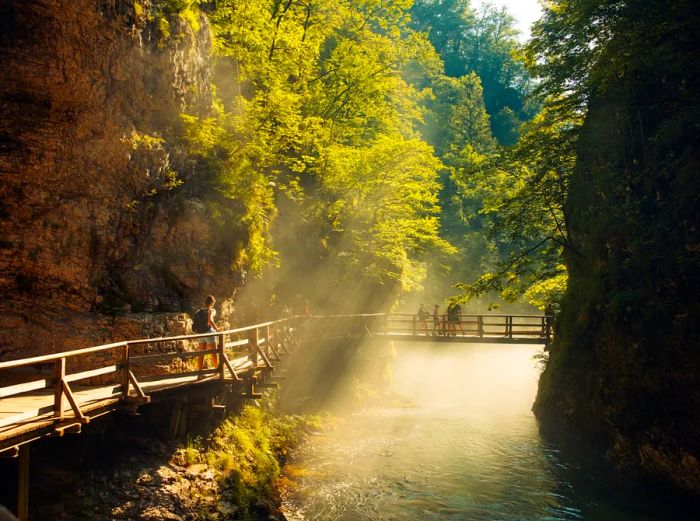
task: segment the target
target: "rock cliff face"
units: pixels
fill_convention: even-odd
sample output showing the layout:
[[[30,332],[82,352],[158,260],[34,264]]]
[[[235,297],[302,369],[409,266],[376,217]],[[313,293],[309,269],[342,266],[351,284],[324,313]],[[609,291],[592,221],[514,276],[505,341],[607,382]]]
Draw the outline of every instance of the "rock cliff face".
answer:
[[[230,268],[236,237],[223,237],[207,212],[206,193],[198,188],[196,167],[177,142],[181,112],[205,115],[211,106],[210,67],[210,32],[203,17],[194,23],[156,11],[157,3],[120,0],[63,0],[19,1],[0,0],[0,175],[0,358],[7,359],[77,347],[134,335],[182,332],[185,318],[177,313],[191,310],[194,303],[215,290],[220,299],[231,295],[235,287]],[[130,322],[123,316],[135,312],[174,313],[145,324],[140,315]]]
[[[689,2],[670,10],[665,2],[655,2],[652,14],[635,21],[650,27],[637,31],[641,39],[628,45],[638,51],[613,64],[602,63],[597,66],[616,71],[615,79],[592,93],[588,114],[579,143],[577,167],[572,179],[567,207],[572,235],[580,254],[569,256],[570,283],[558,322],[559,334],[541,381],[535,409],[542,417],[563,419],[585,434],[594,434],[605,445],[607,457],[629,475],[662,480],[700,495],[700,243],[700,164],[698,118],[700,111],[697,95],[700,90],[698,61],[684,61],[678,56],[697,56],[699,42],[696,33],[668,30],[698,19]]]

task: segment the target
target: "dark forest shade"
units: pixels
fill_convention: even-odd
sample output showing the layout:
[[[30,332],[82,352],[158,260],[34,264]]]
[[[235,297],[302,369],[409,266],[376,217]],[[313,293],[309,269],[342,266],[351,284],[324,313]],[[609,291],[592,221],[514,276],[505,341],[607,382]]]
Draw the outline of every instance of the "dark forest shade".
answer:
[[[579,253],[568,253],[570,280],[559,321],[559,338],[553,347],[548,365],[542,376],[535,411],[544,418],[566,419],[588,434],[592,431],[609,447],[608,456],[619,466],[700,494],[700,301],[700,184],[699,115],[700,72],[697,10],[692,2],[645,1],[583,2],[577,13],[604,24],[611,36],[599,50],[588,79],[588,113],[577,144],[578,161],[572,177],[566,206],[572,242]]]

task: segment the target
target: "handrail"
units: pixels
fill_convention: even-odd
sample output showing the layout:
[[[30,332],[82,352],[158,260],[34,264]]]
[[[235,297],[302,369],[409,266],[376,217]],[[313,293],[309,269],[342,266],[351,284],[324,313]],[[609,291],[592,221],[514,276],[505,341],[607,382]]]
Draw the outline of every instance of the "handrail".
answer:
[[[301,316],[298,318],[345,318],[368,317],[378,317],[385,316],[391,314],[383,313],[369,313],[365,314],[356,314],[324,315],[313,315]]]
[[[127,340],[114,343],[101,345],[97,346],[62,352],[22,359],[13,360],[4,362],[0,362],[0,370],[5,369],[41,363],[53,362],[62,358],[66,358],[108,350],[118,347],[122,347],[129,343]]]
[[[116,374],[115,388],[119,390],[112,396],[128,403],[148,403],[151,397],[144,393],[143,383],[174,376],[213,375],[224,382],[227,372],[238,382],[246,382],[248,396],[253,396],[251,370],[253,375],[260,371],[263,379],[274,369],[272,362],[280,359],[280,355],[289,353],[287,341],[296,342],[290,335],[300,321],[311,319],[309,332],[325,331],[325,327],[341,329],[348,334],[354,325],[364,325],[362,335],[382,334],[399,338],[409,337],[426,339],[434,335],[453,336],[457,335],[456,324],[464,338],[481,339],[504,338],[511,342],[544,341],[545,346],[550,344],[554,331],[553,317],[549,315],[460,314],[457,321],[451,322],[448,315],[440,314],[440,323],[435,322],[433,327],[426,325],[434,317],[431,312],[423,321],[416,314],[382,313],[365,313],[346,315],[316,315],[288,317],[237,328],[206,333],[128,340],[23,359],[0,362],[0,370],[40,364],[53,365],[52,375],[38,374],[32,380],[0,386],[0,399],[44,389],[53,389],[52,416],[57,432],[73,422],[87,423],[90,419],[81,408],[88,402],[81,402],[71,387],[75,381]],[[187,372],[158,373],[169,368],[154,366],[151,362],[180,358],[184,360],[200,358],[199,368],[205,356],[214,356],[214,368]],[[216,337],[215,349],[181,350],[182,346],[163,346],[155,353],[133,348],[150,344],[161,344],[203,338]],[[90,368],[71,367],[74,372],[66,373],[68,360],[82,355],[112,351],[110,356],[90,364]],[[247,354],[228,349],[247,345]],[[231,353],[239,353],[244,355],[234,360]],[[7,418],[3,426],[12,425]],[[523,323],[518,323],[518,319],[528,319]],[[71,408],[65,408],[66,399]],[[293,325],[281,327],[291,321]],[[226,335],[239,335],[231,339]],[[142,376],[136,369],[144,370]]]
[[[64,358],[68,358],[130,346],[136,346],[153,343],[173,342],[187,340],[194,340],[205,337],[248,333],[250,331],[286,322],[290,320],[304,318],[324,319],[333,318],[373,318],[384,317],[388,322],[396,318],[402,318],[412,319],[418,315],[409,313],[367,313],[365,314],[296,316],[265,322],[243,327],[208,333],[194,334],[131,340],[127,340],[90,347],[21,359],[0,362],[0,370],[52,362]],[[490,318],[505,318],[511,321],[518,318],[539,319],[548,322],[554,317],[550,315],[538,315],[526,314],[518,315],[496,314],[460,314],[459,318],[475,318],[480,321]],[[504,325],[484,322],[484,326]],[[513,327],[524,326],[527,324],[512,324]],[[429,320],[434,315],[430,314],[425,320]],[[441,318],[447,315],[439,314]]]
[[[45,376],[16,384],[0,386],[0,399],[43,389],[53,389],[53,405],[49,413],[57,433],[67,425],[87,423],[90,419],[82,409],[84,404],[77,399],[71,387],[74,382],[91,378],[116,374],[117,381],[114,385],[118,392],[112,397],[122,400],[135,400],[139,403],[148,403],[150,397],[145,394],[137,377],[132,371],[135,363],[142,367],[141,363],[173,358],[192,359],[211,355],[215,357],[215,368],[164,374],[148,375],[149,381],[163,379],[176,375],[180,377],[196,375],[215,375],[224,380],[229,372],[235,381],[243,381],[237,373],[241,370],[228,359],[226,351],[227,344],[248,344],[249,348],[247,370],[259,371],[257,360],[259,355],[267,372],[274,369],[267,355],[272,351],[279,360],[279,355],[271,340],[278,335],[282,325],[298,317],[288,317],[254,324],[248,326],[205,333],[120,341],[101,345],[15,360],[0,362],[0,370],[42,364],[53,366],[53,376]],[[166,348],[167,353],[134,355],[133,348],[150,344],[167,344],[179,341],[195,339],[212,336],[217,338],[215,349],[178,351]],[[66,367],[69,360],[82,355],[108,352],[109,356],[98,362],[99,367],[67,373]],[[247,336],[244,341],[225,342],[227,335]],[[10,417],[3,423],[3,427],[11,426]],[[295,329],[292,324],[283,328],[290,332]],[[279,346],[289,352],[283,343]],[[67,400],[70,409],[64,408]]]
[[[61,358],[68,358],[123,347],[127,345],[132,346],[154,343],[188,340],[219,335],[243,333],[257,328],[280,323],[290,320],[290,317],[229,330],[219,331],[211,333],[184,335],[169,337],[158,337],[145,339],[127,340],[85,348],[83,348],[27,358],[0,362],[0,370],[42,363],[53,362]]]
[[[544,315],[522,314],[490,314],[466,313],[462,313],[458,316],[463,317],[504,318],[508,317],[519,318],[535,318],[539,319],[544,318],[553,318],[553,315]],[[385,315],[389,317],[395,316],[408,317],[418,316],[418,313],[386,313]],[[448,313],[441,313],[440,316],[446,316]],[[432,311],[427,310],[431,317],[432,317]]]
[[[201,338],[219,335],[235,334],[244,333],[255,329],[285,322],[297,317],[289,317],[257,324],[240,328],[197,334],[175,336],[173,337],[162,337],[125,341],[131,346],[160,342],[168,342]]]

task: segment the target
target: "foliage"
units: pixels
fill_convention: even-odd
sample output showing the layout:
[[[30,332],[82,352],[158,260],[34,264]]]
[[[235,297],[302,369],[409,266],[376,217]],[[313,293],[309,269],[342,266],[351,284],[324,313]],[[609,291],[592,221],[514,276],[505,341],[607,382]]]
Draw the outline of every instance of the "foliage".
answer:
[[[479,77],[474,72],[458,78],[439,76],[432,81],[433,97],[426,102],[427,109],[426,122],[422,130],[434,146],[438,155],[450,163],[450,154],[458,153],[467,145],[483,153],[494,149],[496,143],[492,137],[489,125],[489,117],[483,102],[483,91]]]
[[[629,30],[620,15],[629,8],[624,1],[587,0],[583,1],[562,0],[546,4],[543,18],[535,24],[532,39],[524,52],[530,72],[539,80],[537,93],[543,101],[543,110],[531,123],[526,124],[521,138],[513,149],[504,151],[493,163],[493,167],[502,173],[473,179],[475,185],[489,183],[492,187],[491,196],[486,196],[482,212],[493,217],[491,232],[498,244],[509,244],[509,252],[503,260],[473,283],[462,285],[467,295],[476,296],[492,290],[500,291],[503,297],[511,299],[523,296],[540,307],[561,299],[567,278],[566,259],[582,255],[571,236],[569,210],[565,206],[571,177],[576,164],[578,143],[590,96],[615,81],[623,72],[614,68],[596,66],[604,59],[611,60],[611,54],[625,55],[626,42],[618,38],[619,49],[613,52],[609,43],[616,33]]]
[[[303,436],[310,431],[322,427],[322,418],[313,416],[291,416],[274,414],[268,404],[261,408],[250,405],[243,408],[242,412],[225,420],[221,425],[204,444],[199,441],[190,442],[180,453],[179,457],[183,465],[205,464],[214,471],[225,497],[221,498],[237,505],[237,518],[247,520],[256,519],[260,505],[266,502],[274,503],[276,496],[274,485],[280,473],[280,462],[283,462],[290,450],[301,442]]]
[[[434,264],[457,264],[455,276],[471,278],[477,270],[500,270],[496,262],[549,232],[560,201],[545,201],[542,212],[534,202],[550,195],[528,186],[557,174],[543,174],[539,162],[524,159],[526,146],[500,155],[518,166],[493,161],[499,150],[492,131],[501,142],[512,143],[533,110],[524,100],[529,82],[516,56],[520,52],[511,16],[490,6],[476,13],[464,0],[441,1],[377,0],[325,2],[320,0],[254,1],[217,0],[209,2],[166,2],[161,8],[166,15],[181,15],[199,5],[210,21],[217,63],[214,92],[217,102],[209,118],[183,115],[183,140],[197,161],[201,186],[213,188],[220,197],[209,202],[212,214],[246,240],[237,247],[235,265],[258,273],[272,261],[296,275],[299,264],[310,274],[323,265],[385,292],[420,288],[432,257]],[[517,267],[492,280],[523,280],[516,292],[514,283],[505,294],[514,299],[531,285],[562,274],[557,269],[536,277],[528,267]],[[272,224],[281,210],[285,225],[276,227],[275,234],[299,238],[291,245],[279,240],[273,252]],[[537,208],[529,229],[514,231],[515,218]],[[546,250],[546,259],[556,258],[555,245]],[[537,135],[532,131],[529,148],[536,148]],[[503,224],[514,233],[498,232]]]
[[[550,2],[530,59],[543,75],[543,94],[550,95],[551,119],[561,121],[576,115],[584,118],[575,139],[576,166],[569,180],[565,212],[569,229],[569,242],[579,254],[565,254],[570,279],[557,324],[557,337],[543,376],[535,408],[539,414],[552,414],[581,426],[581,432],[599,434],[616,466],[625,465],[635,475],[666,480],[677,487],[698,493],[697,467],[682,463],[698,456],[698,366],[699,310],[696,299],[700,286],[698,250],[693,246],[700,242],[698,155],[698,97],[700,72],[698,32],[692,30],[700,21],[696,3],[685,0],[563,1]],[[658,454],[657,458],[639,457],[642,452]]]
[[[256,503],[263,497],[274,497],[273,486],[280,472],[278,459],[298,441],[305,423],[303,417],[287,417],[281,420],[274,420],[262,410],[252,407],[246,407],[239,417],[224,423],[214,436],[214,441],[208,458],[215,463],[225,461],[224,479],[230,488],[233,502],[241,507],[243,520],[254,512]]]
[[[422,266],[411,258],[417,252],[425,251],[431,247],[448,251],[452,248],[438,236],[439,224],[437,217],[437,185],[436,172],[440,163],[433,157],[431,148],[421,140],[386,136],[366,148],[361,149],[338,145],[328,148],[324,162],[327,166],[326,173],[320,181],[324,203],[317,208],[331,225],[330,243],[349,272],[361,272],[380,283],[387,277],[400,281],[405,291],[416,286],[422,277]]]
[[[246,143],[236,138],[240,121],[230,114],[225,113],[221,104],[216,104],[214,114],[203,120],[187,114],[181,115],[184,130],[183,138],[193,156],[199,158],[202,177],[200,187],[209,185],[221,198],[209,201],[212,214],[223,226],[238,230],[237,236],[247,236],[247,244],[237,252],[236,261],[238,269],[243,266],[255,273],[259,273],[266,264],[275,258],[275,253],[268,245],[268,229],[276,211],[273,200],[272,188],[264,173],[254,166],[256,157],[245,153]]]
[[[575,146],[577,133],[580,126],[580,118],[563,121],[552,117],[546,107],[534,120],[526,125],[524,133],[516,146],[494,157],[486,167],[476,171],[467,179],[465,193],[478,193],[477,199],[484,202],[479,214],[489,217],[489,232],[501,249],[502,259],[473,283],[459,285],[468,296],[475,297],[491,291],[498,291],[505,300],[512,301],[524,296],[526,301],[543,309],[550,303],[559,301],[565,288],[566,268],[562,257],[565,251],[578,254],[571,243],[568,221],[564,208],[570,178],[575,165]]]
[[[288,257],[302,254],[309,260],[311,251],[342,268],[351,269],[369,283],[407,288],[417,287],[424,274],[423,257],[432,251],[450,251],[450,247],[439,235],[437,173],[441,165],[416,131],[425,111],[421,101],[430,94],[405,80],[403,71],[410,67],[433,70],[437,59],[428,41],[409,27],[409,1],[405,0],[327,3],[321,0],[274,2],[220,0],[208,3],[206,11],[212,27],[214,50],[218,58],[216,83],[217,111],[211,118],[200,120],[184,115],[185,131],[183,137],[211,173],[207,181],[229,200],[242,202],[242,223],[252,231],[245,262],[257,270],[274,258],[267,233],[278,207],[293,205],[297,228],[313,230],[299,234],[315,238],[308,251],[290,247],[280,253],[289,265],[295,262]]]
[[[503,284],[505,277],[515,281],[519,278],[505,270],[508,260],[521,245],[513,243],[506,233],[501,233],[504,208],[517,204],[518,192],[525,192],[528,181],[521,175],[514,175],[524,167],[512,165],[516,152],[507,148],[514,145],[523,129],[531,128],[524,124],[534,116],[538,103],[525,99],[530,90],[529,79],[521,62],[522,49],[517,41],[513,18],[505,11],[487,5],[477,12],[467,0],[417,0],[412,8],[413,26],[426,32],[444,62],[445,75],[433,75],[424,80],[435,96],[426,103],[426,122],[422,129],[447,167],[442,173],[443,189],[440,195],[440,204],[443,210],[441,235],[459,248],[456,259],[438,259],[432,268],[433,277],[445,279],[451,285],[465,280],[474,281],[481,273],[487,275],[471,285],[458,284],[472,299],[495,290],[503,292],[501,296],[513,300],[518,299],[529,285],[523,281],[518,292],[513,285]],[[443,294],[446,288],[436,287],[432,293]],[[522,213],[512,208],[510,220]],[[500,199],[509,204],[498,203]]]
[[[505,9],[486,4],[478,11],[471,7],[469,0],[416,0],[412,9],[413,24],[418,30],[426,32],[444,62],[446,76],[460,78],[471,73],[477,74],[483,85],[486,108],[491,117],[491,127],[494,135],[502,145],[514,145],[520,124],[533,116],[537,107],[525,100],[530,90],[530,83],[523,65],[519,59],[520,51],[513,17]]]

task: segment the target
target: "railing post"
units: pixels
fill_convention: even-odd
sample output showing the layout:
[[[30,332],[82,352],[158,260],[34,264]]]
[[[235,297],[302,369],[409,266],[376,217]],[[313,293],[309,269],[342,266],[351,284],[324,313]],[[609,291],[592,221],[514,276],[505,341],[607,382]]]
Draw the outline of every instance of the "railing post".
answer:
[[[217,370],[218,368],[219,379],[223,381],[225,378],[225,366],[224,362],[225,356],[225,349],[224,334],[219,334],[217,338],[218,344],[218,363]]]
[[[259,339],[258,332],[258,328],[256,327],[250,330],[248,338],[249,342],[250,357],[254,367],[257,367],[258,363],[258,354],[257,352]]]
[[[507,320],[507,334],[509,339],[513,339],[513,317],[508,315]]]
[[[129,346],[127,342],[123,346],[121,360],[122,367],[121,376],[121,389],[122,397],[126,399],[129,395],[129,387],[130,383],[129,374]]]
[[[271,329],[269,323],[266,327],[266,331],[265,333],[266,337],[265,348],[265,352],[268,359],[270,358],[270,351],[271,333]]]
[[[477,322],[478,336],[482,339],[484,335],[484,331],[483,316],[482,315],[478,315],[477,318]]]
[[[64,356],[55,361],[55,372],[54,395],[54,418],[60,421],[63,417],[64,406],[63,387],[63,380],[65,376],[66,364],[66,360]]]

